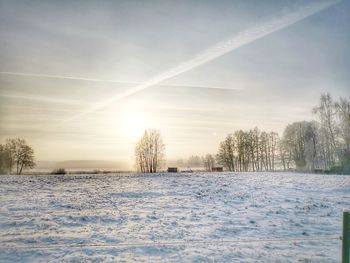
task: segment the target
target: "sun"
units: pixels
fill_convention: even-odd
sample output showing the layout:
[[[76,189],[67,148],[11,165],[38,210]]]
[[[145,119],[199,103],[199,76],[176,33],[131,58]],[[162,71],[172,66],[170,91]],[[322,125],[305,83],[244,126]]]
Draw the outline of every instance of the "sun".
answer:
[[[124,114],[123,113],[122,119],[122,123],[121,123],[124,136],[130,139],[135,140],[142,136],[143,133],[145,129],[147,129],[151,125],[149,117],[145,114],[140,112],[128,112]]]

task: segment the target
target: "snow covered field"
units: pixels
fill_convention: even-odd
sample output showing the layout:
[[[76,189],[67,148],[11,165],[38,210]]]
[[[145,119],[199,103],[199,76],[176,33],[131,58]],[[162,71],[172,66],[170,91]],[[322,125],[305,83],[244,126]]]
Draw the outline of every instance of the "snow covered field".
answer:
[[[129,175],[0,176],[0,262],[55,262],[70,261],[155,262],[340,262],[341,241],[336,239],[322,240],[305,240],[282,242],[252,242],[232,243],[212,242],[207,244],[190,242],[155,246],[147,243],[155,241],[165,241],[237,239],[266,239],[317,238],[327,236],[336,237],[341,235],[341,222],[342,208],[350,208],[350,176],[334,176],[282,173],[220,173],[214,174],[181,174]],[[122,245],[129,242],[131,246]]]

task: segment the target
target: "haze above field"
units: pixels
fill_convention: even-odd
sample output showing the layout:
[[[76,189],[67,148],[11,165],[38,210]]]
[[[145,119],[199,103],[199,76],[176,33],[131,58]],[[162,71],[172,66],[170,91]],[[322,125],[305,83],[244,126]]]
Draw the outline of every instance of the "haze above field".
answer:
[[[350,17],[350,1],[314,1],[315,5],[330,3],[334,4],[293,24],[254,40],[203,64],[193,63],[185,71],[175,74],[171,69],[194,58],[209,48],[242,32],[276,18],[282,18],[292,12],[305,9],[306,1],[107,1],[0,1],[0,142],[10,137],[23,137],[34,147],[37,160],[61,161],[66,160],[115,160],[131,164],[136,140],[147,126],[161,130],[166,147],[167,158],[174,159],[195,154],[216,153],[219,142],[229,133],[238,129],[248,129],[256,127],[281,133],[289,122],[312,119],[311,109],[317,102],[321,93],[329,92],[336,98],[349,95],[350,37],[348,33]],[[150,82],[156,75],[159,82],[117,100],[108,100]]]

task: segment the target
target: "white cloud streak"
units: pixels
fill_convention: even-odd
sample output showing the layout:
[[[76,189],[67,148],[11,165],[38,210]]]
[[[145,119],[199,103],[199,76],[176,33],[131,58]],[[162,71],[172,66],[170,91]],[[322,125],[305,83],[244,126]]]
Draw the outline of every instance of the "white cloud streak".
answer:
[[[129,81],[117,80],[113,80],[94,78],[77,77],[73,76],[67,76],[51,74],[33,73],[18,72],[6,71],[2,71],[1,70],[0,75],[21,76],[25,77],[44,78],[49,78],[58,79],[69,80],[84,81],[93,82],[112,83],[117,84],[136,85],[140,85],[144,83],[142,82]],[[241,90],[241,88],[231,88],[215,86],[198,85],[184,84],[162,84],[160,83],[156,85],[167,87],[178,87],[199,88],[208,89],[231,90]]]
[[[50,97],[44,96],[37,96],[25,94],[0,94],[0,97],[9,98],[7,99],[26,100],[37,101],[49,103],[65,104],[70,105],[82,105],[82,103],[81,102],[76,100],[58,99]]]
[[[252,28],[242,31],[225,41],[217,43],[217,44],[205,50],[188,60],[146,81],[131,88],[124,92],[110,96],[108,99],[99,102],[82,112],[69,118],[58,124],[58,126],[79,118],[90,113],[92,113],[127,97],[146,89],[159,84],[164,81],[186,72],[215,59],[243,46],[270,34],[293,24],[338,3],[339,1],[318,2],[310,1],[309,3],[298,10],[270,20]]]
[[[284,28],[293,24],[340,2],[341,1],[331,1],[327,2],[317,3],[313,2],[294,12],[292,12],[281,17],[272,19],[255,27],[242,31],[229,39],[225,41],[217,43],[217,44],[203,51],[192,58],[146,81],[141,84],[122,93],[114,95],[105,100],[101,101],[84,111],[63,121],[60,125],[81,117],[87,114],[97,111],[122,99],[160,83],[195,68],[221,56],[236,49]]]
[[[62,79],[71,80],[89,81],[94,82],[106,82],[110,83],[127,84],[138,84],[137,82],[133,82],[114,80],[110,80],[94,78],[77,77],[71,76],[67,76],[51,74],[33,73],[16,72],[8,71],[1,71],[0,74],[3,75],[7,75],[22,76],[27,77],[46,78]]]

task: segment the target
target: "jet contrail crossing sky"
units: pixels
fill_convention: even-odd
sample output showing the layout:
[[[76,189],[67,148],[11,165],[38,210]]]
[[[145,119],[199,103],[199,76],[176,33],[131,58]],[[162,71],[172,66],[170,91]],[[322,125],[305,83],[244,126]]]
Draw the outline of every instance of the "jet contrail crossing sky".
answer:
[[[94,112],[114,103],[119,100],[123,99],[136,93],[156,85],[164,81],[191,70],[245,45],[293,24],[321,11],[340,2],[341,1],[331,1],[327,2],[317,3],[313,2],[302,7],[295,11],[276,18],[270,19],[266,22],[238,33],[227,40],[219,43],[203,51],[186,61],[154,77],[149,79],[142,83],[121,93],[110,96],[108,99],[96,103],[96,104],[80,113],[62,121],[58,126],[86,115]]]

